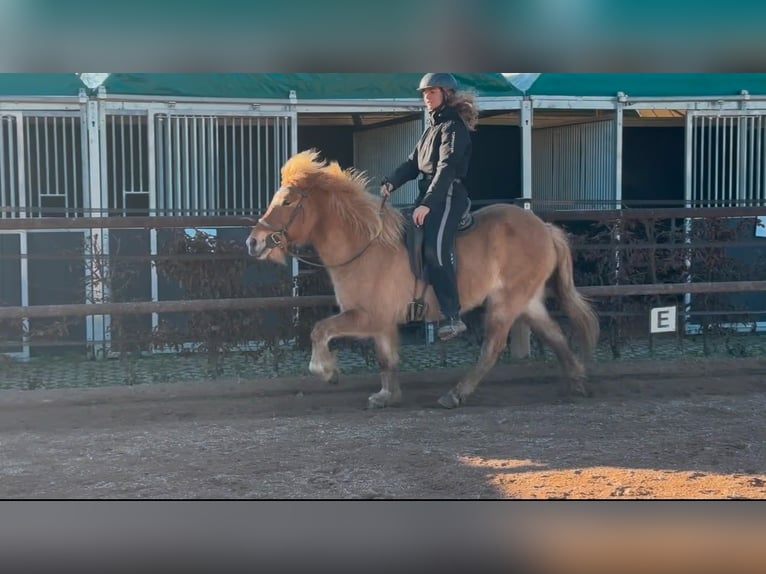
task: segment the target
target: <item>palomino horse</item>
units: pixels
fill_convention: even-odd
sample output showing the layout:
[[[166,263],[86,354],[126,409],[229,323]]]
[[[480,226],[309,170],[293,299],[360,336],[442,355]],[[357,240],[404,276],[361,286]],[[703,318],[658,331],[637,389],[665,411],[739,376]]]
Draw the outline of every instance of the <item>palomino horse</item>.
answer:
[[[397,376],[398,356],[398,325],[407,322],[408,307],[415,292],[419,292],[403,240],[403,216],[397,209],[382,205],[378,198],[366,190],[367,176],[355,170],[342,171],[337,163],[324,163],[315,149],[295,154],[281,168],[281,184],[263,217],[255,224],[246,242],[249,254],[263,260],[285,263],[293,245],[311,244],[330,274],[340,312],[317,322],[312,331],[311,372],[329,382],[337,382],[339,373],[335,355],[327,344],[336,337],[373,338],[381,371],[382,389],[368,398],[368,406],[374,408],[397,404],[402,398]],[[441,405],[450,409],[463,403],[495,363],[506,345],[510,328],[517,318],[523,319],[543,341],[551,346],[569,378],[571,390],[585,395],[585,362],[593,351],[599,336],[598,320],[590,304],[578,292],[573,282],[571,251],[564,231],[544,222],[529,211],[507,204],[495,204],[475,211],[475,226],[459,235],[456,244],[457,278],[462,312],[485,305],[485,334],[478,362],[456,386],[438,399]],[[551,317],[545,305],[546,286],[556,295],[571,322],[582,357],[574,355],[559,325]],[[439,306],[430,286],[425,294],[426,320],[439,320]]]

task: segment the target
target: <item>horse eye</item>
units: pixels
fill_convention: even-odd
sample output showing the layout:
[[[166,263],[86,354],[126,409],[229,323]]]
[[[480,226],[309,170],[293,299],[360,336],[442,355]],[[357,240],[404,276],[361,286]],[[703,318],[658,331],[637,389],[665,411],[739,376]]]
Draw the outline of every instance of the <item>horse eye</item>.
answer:
[[[281,205],[284,206],[289,206],[291,203],[292,202],[288,199],[284,199]]]

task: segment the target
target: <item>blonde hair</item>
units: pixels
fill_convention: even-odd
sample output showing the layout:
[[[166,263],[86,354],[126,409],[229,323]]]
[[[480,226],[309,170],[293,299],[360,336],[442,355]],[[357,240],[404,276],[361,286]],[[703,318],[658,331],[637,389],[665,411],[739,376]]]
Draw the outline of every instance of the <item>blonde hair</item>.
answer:
[[[456,109],[463,122],[470,131],[475,131],[479,117],[479,109],[476,100],[476,94],[471,91],[446,91],[445,104]]]

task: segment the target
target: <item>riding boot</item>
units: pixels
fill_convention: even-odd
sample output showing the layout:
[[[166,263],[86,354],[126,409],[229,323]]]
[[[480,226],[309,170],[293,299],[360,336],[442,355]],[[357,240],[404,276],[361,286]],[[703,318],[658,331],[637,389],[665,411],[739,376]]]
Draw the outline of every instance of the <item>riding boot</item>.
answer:
[[[451,339],[467,330],[467,326],[457,314],[441,321],[437,333],[438,337],[443,341]]]

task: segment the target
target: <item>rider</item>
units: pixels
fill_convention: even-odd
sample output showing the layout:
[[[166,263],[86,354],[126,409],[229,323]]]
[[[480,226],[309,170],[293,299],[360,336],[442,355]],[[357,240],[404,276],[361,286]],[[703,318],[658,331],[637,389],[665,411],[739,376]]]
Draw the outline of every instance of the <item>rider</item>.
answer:
[[[451,73],[428,73],[423,76],[418,86],[429,114],[429,123],[411,154],[391,175],[383,179],[379,194],[386,197],[406,182],[421,175],[418,185],[420,191],[412,217],[415,224],[424,228],[424,262],[441,310],[441,320],[438,332],[439,339],[447,340],[465,331],[467,327],[460,317],[460,307],[457,287],[454,252],[455,237],[460,219],[469,206],[468,192],[463,182],[468,170],[472,148],[470,131],[474,131],[478,118],[478,111],[473,93],[457,91],[457,81]]]

